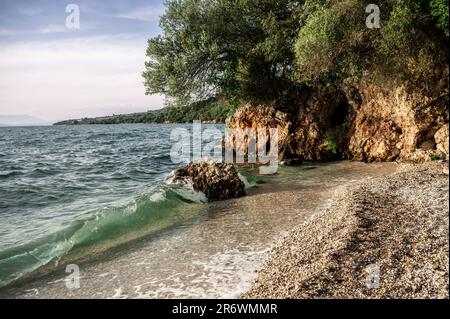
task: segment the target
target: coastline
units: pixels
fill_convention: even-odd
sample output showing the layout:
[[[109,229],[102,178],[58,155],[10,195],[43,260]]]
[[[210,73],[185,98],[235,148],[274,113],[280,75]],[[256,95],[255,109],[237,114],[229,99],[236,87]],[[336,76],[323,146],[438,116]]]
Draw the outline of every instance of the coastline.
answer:
[[[450,299],[449,157],[449,0],[360,2],[355,0],[267,1],[172,0],[60,3],[38,0],[26,4],[6,1],[0,5],[0,66],[1,72],[0,148],[0,299],[163,299],[150,309],[151,316],[159,310],[176,317],[231,316],[280,316],[292,312],[281,299]],[[298,312],[304,301],[296,300],[288,305]]]
[[[295,227],[271,252],[271,256],[259,272],[249,291],[241,295],[241,298],[448,298],[449,247],[448,236],[449,218],[448,195],[448,162],[431,162],[417,165],[400,164],[396,172],[380,177],[353,183],[342,189],[330,207],[318,214],[310,221]]]
[[[331,204],[331,199],[342,186],[360,180],[388,174],[396,170],[397,163],[368,163],[343,161],[320,164],[311,163],[292,167],[281,167],[277,176],[269,177],[271,181],[252,187],[247,196],[200,205],[200,210],[193,219],[163,231],[156,235],[123,247],[106,258],[98,258],[94,261],[80,264],[81,282],[81,289],[67,289],[64,279],[67,275],[62,268],[52,273],[0,291],[0,296],[8,298],[208,298],[235,298],[249,289],[252,282],[268,257],[272,247],[297,224],[307,221],[315,214],[327,208]]]

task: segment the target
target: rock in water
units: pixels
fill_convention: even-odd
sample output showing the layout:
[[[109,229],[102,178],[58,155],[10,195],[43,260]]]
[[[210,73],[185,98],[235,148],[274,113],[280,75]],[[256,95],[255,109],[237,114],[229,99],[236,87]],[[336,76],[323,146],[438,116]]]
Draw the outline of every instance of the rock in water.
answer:
[[[186,184],[186,182],[192,182],[192,186],[195,191],[201,191],[210,200],[220,200],[243,196],[245,193],[244,184],[239,177],[235,165],[214,161],[201,160],[192,162],[175,170],[169,178],[171,183],[176,184]]]

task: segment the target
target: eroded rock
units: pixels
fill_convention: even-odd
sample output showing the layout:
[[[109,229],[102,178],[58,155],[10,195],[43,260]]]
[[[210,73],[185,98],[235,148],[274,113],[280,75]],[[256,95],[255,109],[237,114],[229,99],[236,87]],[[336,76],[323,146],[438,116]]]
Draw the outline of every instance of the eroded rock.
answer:
[[[440,75],[443,80],[431,83],[406,82],[398,84],[383,84],[383,86],[362,82],[356,87],[334,87],[324,88],[318,87],[305,92],[295,105],[283,111],[278,110],[272,105],[246,105],[238,110],[227,122],[227,127],[238,128],[277,127],[279,135],[278,141],[279,161],[286,163],[297,163],[303,160],[321,160],[344,159],[359,160],[368,162],[379,161],[406,161],[421,162],[448,158],[449,150],[449,112],[448,69],[444,69]]]
[[[234,165],[215,161],[202,160],[192,162],[175,170],[169,178],[171,184],[182,184],[191,183],[194,190],[204,193],[208,200],[220,200],[238,197],[245,195],[245,186],[239,177],[238,173]]]
[[[278,160],[290,164],[298,164],[305,160],[329,160],[339,158],[345,149],[347,137],[342,132],[347,123],[349,107],[344,94],[335,88],[323,88],[316,91],[308,92],[298,101],[298,105],[284,111],[278,110],[271,104],[263,105],[257,105],[247,104],[236,111],[226,122],[228,128],[278,128]],[[247,143],[244,139],[244,145],[237,146],[247,149]]]
[[[448,123],[444,125],[435,133],[434,137],[436,146],[436,149],[440,152],[445,155],[447,159],[449,155],[449,125]]]
[[[226,122],[227,127],[231,129],[241,129],[233,131],[233,135],[226,136],[227,139],[233,139],[227,142],[235,149],[241,148],[246,155],[248,152],[248,140],[245,129],[255,129],[256,147],[266,144],[266,151],[269,152],[270,148],[269,136],[268,131],[264,141],[258,141],[257,131],[262,129],[277,128],[277,134],[276,143],[278,143],[278,148],[279,160],[286,158],[285,153],[289,152],[288,144],[291,139],[289,131],[291,124],[286,113],[275,110],[274,105],[253,105],[249,103],[238,109]],[[295,154],[292,154],[293,156],[287,156],[290,160]]]
[[[348,158],[367,161],[382,161],[403,160],[419,162],[427,161],[438,156],[437,148],[445,149],[445,134],[441,133],[437,135],[438,142],[434,140],[438,130],[448,122],[448,92],[443,88],[437,92],[423,89],[416,87],[412,88],[404,84],[390,90],[371,85],[367,85],[360,88],[361,104],[356,112],[349,131]]]

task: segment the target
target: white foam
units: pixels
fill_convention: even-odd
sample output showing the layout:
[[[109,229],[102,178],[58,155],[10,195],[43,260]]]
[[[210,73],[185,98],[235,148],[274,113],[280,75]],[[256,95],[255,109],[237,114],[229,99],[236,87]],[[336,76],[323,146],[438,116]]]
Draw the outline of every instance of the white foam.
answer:
[[[169,185],[170,185],[172,190],[177,194],[183,198],[195,202],[200,203],[204,203],[208,202],[206,195],[200,191],[196,191],[193,186],[193,182],[191,177],[178,177],[175,180],[175,176],[171,173],[164,182]]]
[[[122,287],[118,287],[120,288],[114,289],[115,291],[114,295],[109,298],[111,299],[125,299],[129,298],[129,296],[123,293],[123,291]]]
[[[278,169],[278,165],[270,165],[268,166],[260,166],[259,169],[259,173],[262,175],[271,175],[276,173]]]
[[[137,204],[135,200],[131,203],[132,204],[127,205],[125,209],[125,214],[130,215],[135,213],[137,209]]]
[[[164,191],[160,191],[155,193],[154,193],[149,197],[150,201],[155,202],[159,202],[164,201],[166,197],[165,198],[165,193]]]
[[[235,248],[214,254],[205,259],[193,260],[189,268],[193,271],[189,277],[182,271],[178,272],[174,272],[163,278],[156,278],[148,279],[144,282],[134,286],[134,293],[136,298],[237,298],[242,293],[250,289],[252,282],[257,275],[256,270],[260,269],[262,265],[268,258],[271,247],[248,251]]]
[[[248,181],[246,177],[239,173],[238,172],[238,176],[240,180],[244,183],[245,187],[246,188],[252,187],[251,186],[251,185]]]
[[[183,198],[193,202],[201,203],[205,203],[208,202],[208,199],[204,193],[200,191],[196,191],[192,188],[184,187],[175,187],[177,188],[173,188],[173,191]]]

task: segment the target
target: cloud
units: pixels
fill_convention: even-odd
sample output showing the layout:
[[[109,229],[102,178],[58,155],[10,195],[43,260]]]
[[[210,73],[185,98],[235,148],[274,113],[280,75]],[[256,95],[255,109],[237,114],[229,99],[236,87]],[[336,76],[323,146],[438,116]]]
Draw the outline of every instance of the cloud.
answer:
[[[32,42],[5,44],[0,48],[0,114],[31,114],[47,119],[55,120],[78,117],[104,115],[111,111],[132,112],[158,108],[163,105],[163,98],[159,96],[145,96],[141,74],[144,68],[146,41],[146,37],[124,34],[111,36],[100,36],[39,42]]]
[[[60,33],[74,31],[79,29],[70,29],[66,27],[63,25],[57,25],[51,24],[53,25],[47,25],[40,28],[27,30],[20,30],[4,29],[0,29],[0,36],[5,36],[24,35],[45,34]],[[85,25],[82,29],[86,29]]]
[[[161,5],[162,6],[151,6],[141,7],[128,12],[115,15],[115,17],[135,20],[144,21],[158,21],[160,16],[164,13],[165,8]]]
[[[38,33],[46,34],[51,33],[58,33],[67,32],[72,30],[74,29],[70,29],[62,25],[48,25],[38,30]]]
[[[0,29],[0,36],[9,36],[17,34],[17,31],[9,29]]]
[[[29,6],[25,7],[19,7],[17,10],[17,11],[20,15],[24,15],[30,17],[38,15],[42,13],[43,13],[44,9],[43,7]]]

